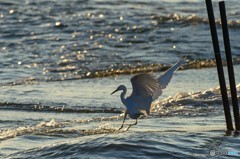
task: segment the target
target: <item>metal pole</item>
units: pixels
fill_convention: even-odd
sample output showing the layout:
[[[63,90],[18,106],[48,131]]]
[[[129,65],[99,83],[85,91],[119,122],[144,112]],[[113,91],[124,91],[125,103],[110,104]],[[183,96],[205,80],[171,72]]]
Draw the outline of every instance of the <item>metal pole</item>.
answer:
[[[222,2],[219,2],[219,6],[221,18],[222,27],[223,35],[225,50],[226,57],[227,61],[227,66],[228,70],[229,80],[231,92],[232,102],[234,119],[235,121],[235,128],[238,132],[240,129],[240,124],[239,109],[237,95],[235,80],[234,74],[234,70],[232,60],[231,46],[230,44],[228,28],[226,12],[225,5],[224,1],[220,1]]]
[[[211,32],[212,40],[214,51],[217,67],[218,74],[220,87],[222,96],[224,112],[225,113],[225,117],[227,129],[229,131],[233,131],[233,127],[231,115],[228,98],[227,93],[226,85],[225,80],[221,57],[219,45],[217,33],[215,21],[212,4],[212,1],[210,0],[205,0],[207,8],[208,15],[210,28]]]

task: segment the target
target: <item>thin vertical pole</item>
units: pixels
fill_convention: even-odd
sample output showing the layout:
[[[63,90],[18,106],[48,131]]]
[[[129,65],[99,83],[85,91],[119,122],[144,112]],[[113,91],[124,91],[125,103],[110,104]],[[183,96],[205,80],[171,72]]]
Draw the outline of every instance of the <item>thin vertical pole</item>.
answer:
[[[226,12],[225,5],[224,1],[220,1],[219,4],[221,19],[223,35],[225,50],[226,57],[227,61],[227,66],[228,70],[229,80],[231,92],[232,102],[234,119],[235,121],[235,128],[238,132],[240,129],[240,124],[239,109],[237,95],[235,80],[234,74],[234,70],[232,61],[231,44],[230,46],[229,34],[228,29]]]
[[[225,118],[226,122],[227,130],[232,131],[233,131],[233,127],[231,115],[228,98],[227,93],[226,85],[225,80],[221,57],[219,45],[217,33],[215,21],[212,4],[212,1],[210,0],[205,0],[207,8],[208,15],[210,28],[211,32],[212,40],[214,51],[217,67],[218,74],[220,87],[222,96],[224,112],[225,114]]]

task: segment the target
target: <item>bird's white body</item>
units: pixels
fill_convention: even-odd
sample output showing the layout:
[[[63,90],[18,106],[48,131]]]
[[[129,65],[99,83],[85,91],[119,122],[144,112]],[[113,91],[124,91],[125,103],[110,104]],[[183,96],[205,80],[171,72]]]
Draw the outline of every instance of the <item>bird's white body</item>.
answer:
[[[143,73],[132,77],[131,80],[132,85],[133,89],[132,93],[129,97],[125,97],[127,90],[127,89],[124,85],[120,85],[112,94],[120,90],[124,91],[122,92],[120,97],[122,102],[126,107],[126,109],[123,124],[127,115],[128,114],[132,119],[136,119],[136,123],[132,125],[137,125],[137,118],[141,115],[149,115],[150,111],[151,103],[156,99],[162,94],[162,89],[166,88],[171,79],[173,74],[179,67],[185,63],[185,61],[182,57],[177,63],[170,68],[157,78],[154,78],[152,75]],[[120,129],[124,126],[122,124],[122,126]],[[131,124],[130,126],[127,128],[130,128]]]
[[[152,97],[150,96],[142,98],[142,96],[131,96],[127,98],[126,99],[126,105],[125,105],[127,109],[127,114],[131,117],[129,118],[136,119],[141,115],[149,115],[150,111],[150,107],[152,102]]]

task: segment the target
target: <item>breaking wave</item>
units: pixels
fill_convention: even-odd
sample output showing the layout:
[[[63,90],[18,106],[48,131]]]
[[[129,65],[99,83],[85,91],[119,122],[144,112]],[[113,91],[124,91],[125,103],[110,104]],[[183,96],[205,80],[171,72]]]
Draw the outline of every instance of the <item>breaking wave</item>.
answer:
[[[47,106],[20,104],[15,104],[11,103],[6,104],[2,103],[1,105],[1,109],[11,109],[12,106],[16,112],[17,110],[24,111],[39,111],[63,113],[119,113],[119,115],[109,116],[99,116],[86,119],[81,119],[61,121],[56,121],[54,118],[50,121],[43,121],[34,125],[25,126],[21,126],[13,129],[5,129],[0,131],[0,140],[5,140],[11,138],[28,134],[56,136],[62,137],[73,136],[80,136],[97,134],[112,133],[118,132],[118,128],[114,124],[117,120],[122,120],[123,116],[123,110],[119,109],[111,108],[107,110],[106,108],[100,110],[100,108],[86,108],[81,110],[80,108],[64,109],[66,108],[60,109],[52,108]],[[216,88],[203,91],[186,93],[179,93],[174,96],[170,96],[162,101],[157,101],[153,103],[151,110],[151,115],[147,117],[140,117],[143,118],[158,118],[178,116],[192,117],[193,116],[201,116],[222,115],[223,113],[222,103],[221,96],[219,88]],[[86,125],[90,123],[91,129],[84,129],[82,126]],[[238,94],[240,94],[240,84],[238,84],[237,87]],[[112,122],[112,123],[106,123],[102,124],[103,121]],[[240,96],[238,96],[239,101],[240,100]]]
[[[208,24],[208,19],[206,18],[204,18],[196,14],[193,14],[185,16],[177,13],[173,13],[166,16],[161,16],[153,15],[151,16],[152,20],[155,20],[155,24],[160,24],[168,22],[178,22],[182,24],[182,25],[201,24]],[[229,27],[238,28],[240,25],[240,20],[228,20],[228,23]],[[216,19],[216,21],[215,21],[217,25],[221,25],[221,21],[220,19]]]
[[[128,64],[130,65],[121,64],[123,65],[113,66],[108,69],[90,71],[76,75],[72,75],[79,69],[72,70],[69,72],[67,71],[68,76],[59,78],[55,77],[37,78],[32,77],[26,78],[24,78],[20,80],[1,83],[0,84],[1,87],[8,86],[22,85],[29,84],[37,84],[40,82],[52,82],[59,81],[78,80],[83,79],[100,78],[112,76],[123,75],[133,74],[147,72],[151,72],[164,71],[171,67],[171,65],[163,64],[142,64],[140,63],[136,65]],[[215,60],[213,59],[200,59],[196,60],[188,60],[187,64],[186,64],[180,68],[181,70],[192,69],[197,69],[215,67],[216,65]],[[233,58],[233,64],[237,65],[240,64],[240,57],[235,57],[237,58]],[[48,72],[55,72],[55,71],[59,72],[61,70],[57,70],[51,69],[52,70],[48,70]],[[226,61],[224,60],[223,59],[223,63],[224,67],[226,65]],[[64,72],[66,71],[65,69]]]
[[[121,109],[116,108],[102,107],[93,107],[77,106],[74,108],[68,108],[67,106],[55,104],[53,104],[58,106],[49,106],[41,104],[27,103],[11,103],[7,102],[5,103],[0,103],[0,109],[5,110],[10,110],[27,111],[32,112],[30,111],[39,112],[44,112],[63,113],[120,113],[122,112]]]

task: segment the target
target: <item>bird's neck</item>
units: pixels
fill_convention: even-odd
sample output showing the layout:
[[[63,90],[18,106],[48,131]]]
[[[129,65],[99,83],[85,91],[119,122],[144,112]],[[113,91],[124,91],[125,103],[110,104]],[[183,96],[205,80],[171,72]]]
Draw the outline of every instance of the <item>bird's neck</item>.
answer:
[[[123,89],[123,93],[122,91],[120,98],[121,96],[121,100],[124,105],[126,105],[126,97],[125,99],[126,92],[126,88],[124,91]]]

